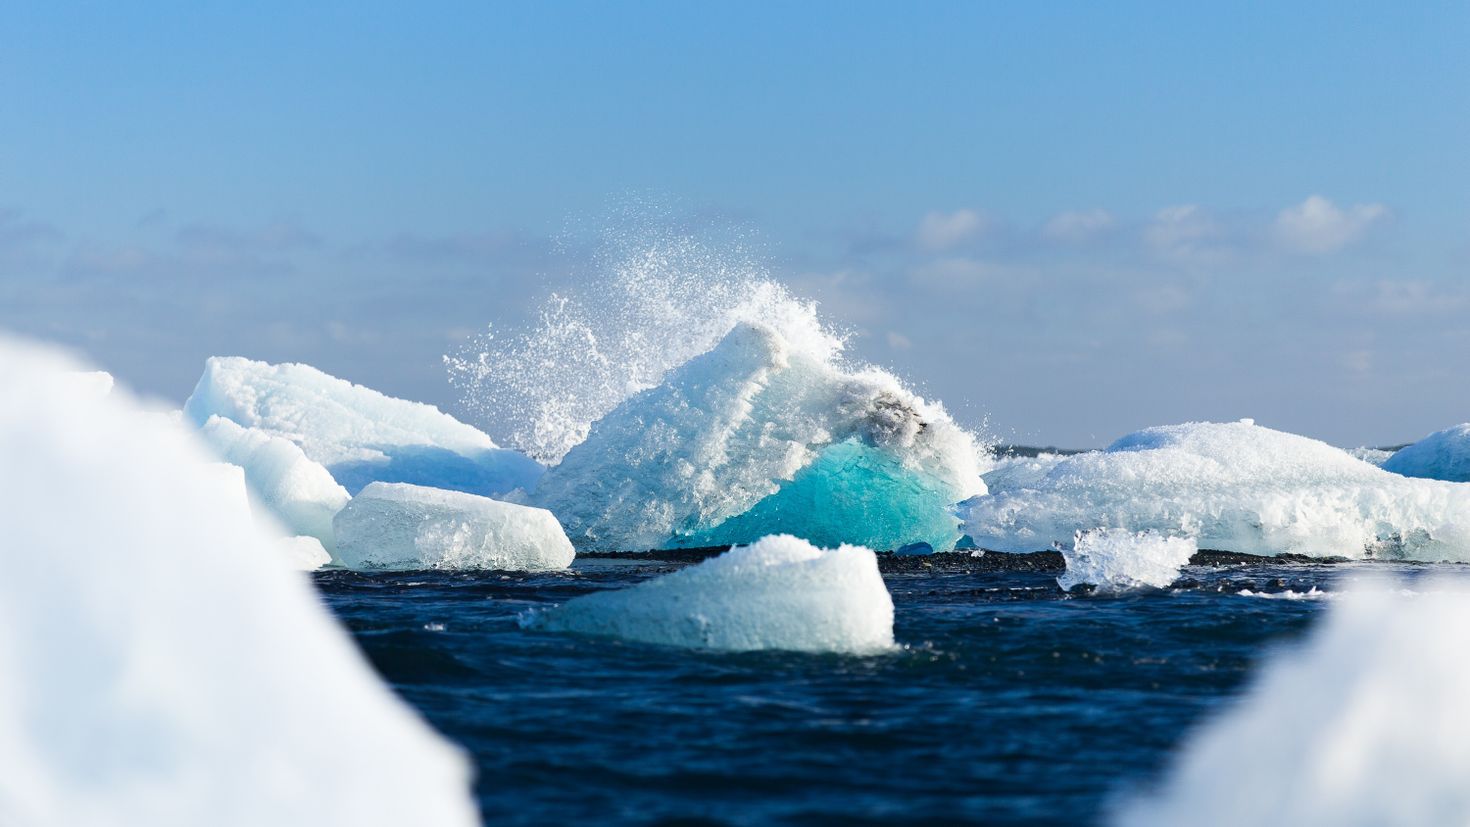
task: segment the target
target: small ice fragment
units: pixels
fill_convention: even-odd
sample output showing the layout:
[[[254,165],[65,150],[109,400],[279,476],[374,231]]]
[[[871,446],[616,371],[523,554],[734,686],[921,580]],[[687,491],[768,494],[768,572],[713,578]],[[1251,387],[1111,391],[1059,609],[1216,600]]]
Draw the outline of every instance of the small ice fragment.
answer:
[[[369,484],[338,513],[334,521],[337,544],[335,559],[343,566],[356,569],[463,569],[532,570],[562,569],[570,565],[576,554],[554,516],[549,511],[459,492],[406,484],[377,482]]]
[[[1071,548],[1062,550],[1067,570],[1056,580],[1062,589],[1068,591],[1081,584],[1094,585],[1099,592],[1110,593],[1148,587],[1164,588],[1170,585],[1198,548],[1192,539],[1162,536],[1154,532],[1135,533],[1124,530],[1097,529],[1078,533]]]
[[[775,535],[689,567],[622,590],[598,592],[575,598],[561,606],[531,615],[525,624],[538,629],[615,637],[641,642],[732,651],[772,649],[815,652],[872,653],[893,649],[893,604],[870,549],[848,546],[827,552],[793,536]]]

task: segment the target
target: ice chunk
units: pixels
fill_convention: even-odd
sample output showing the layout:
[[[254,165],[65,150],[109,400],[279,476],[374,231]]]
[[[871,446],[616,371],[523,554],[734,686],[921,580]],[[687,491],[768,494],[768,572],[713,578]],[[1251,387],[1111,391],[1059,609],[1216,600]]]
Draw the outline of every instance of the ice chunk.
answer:
[[[531,615],[525,623],[535,629],[617,637],[641,642],[734,651],[777,649],[815,652],[874,653],[893,648],[893,603],[880,574],[872,550],[844,545],[835,551],[823,551],[796,537],[780,535],[766,538],[695,565],[623,590],[597,592],[575,598],[559,607]]]
[[[305,577],[282,566],[274,540],[260,529],[210,465],[211,456],[187,428],[144,413],[122,388],[103,398],[50,380],[71,364],[9,340],[0,340],[0,509],[7,536],[0,549],[0,822],[9,825],[87,825],[93,827],[216,825],[470,825],[477,822],[466,761],[388,690],[321,603]]]
[[[1099,592],[1118,592],[1147,587],[1164,588],[1172,583],[1198,549],[1192,539],[1162,536],[1153,532],[1136,533],[1114,529],[1100,529],[1088,532],[1079,532],[1071,548],[1063,551],[1067,571],[1058,578],[1059,587],[1068,591],[1081,584],[1094,585]]]
[[[961,536],[952,505],[982,491],[977,443],[936,404],[926,403],[879,370],[846,371],[835,365],[830,354],[797,347],[771,327],[741,323],[713,348],[670,373],[663,384],[631,397],[593,425],[588,437],[544,476],[532,501],[555,512],[578,547],[623,550],[748,543],[772,533],[790,533],[827,547],[851,542],[887,550],[918,541],[949,551]]]
[[[108,395],[113,389],[115,382],[114,377],[107,371],[75,371],[65,374],[66,381],[75,383],[78,387],[88,393],[99,397]]]
[[[199,427],[215,415],[296,443],[309,458],[325,466],[335,479],[354,494],[371,481],[405,482],[484,494],[500,494],[533,487],[543,468],[518,452],[501,449],[485,434],[426,404],[396,399],[301,364],[274,365],[235,357],[214,357],[208,360],[202,377],[185,406],[185,415]]]
[[[341,565],[356,569],[471,569],[538,570],[567,568],[574,558],[574,551],[554,516],[548,511],[464,493],[405,484],[371,483],[355,496],[334,519],[337,542],[335,557]]]
[[[1394,454],[1394,451],[1369,447],[1360,447],[1348,450],[1348,453],[1356,458],[1376,466],[1382,467],[1385,462]]]
[[[1470,559],[1470,486],[1404,478],[1384,471],[1321,442],[1241,422],[1225,424],[1196,423],[1147,429],[1124,437],[1104,451],[1071,456],[1056,462],[1045,474],[971,500],[965,506],[967,532],[981,548],[1005,551],[1032,551],[1071,543],[1076,532],[1102,527],[1194,538],[1200,547],[1256,554],[1297,553],[1316,556],[1385,556],[1427,560]]]
[[[277,539],[276,546],[290,568],[303,571],[315,571],[331,563],[331,557],[319,540],[312,536],[294,536]]]
[[[1470,648],[1470,601],[1465,581],[1458,579],[1433,586],[1435,592],[1405,599],[1382,588],[1351,592],[1333,604],[1306,644],[1276,654],[1244,700],[1191,737],[1161,790],[1152,798],[1132,801],[1114,822],[1131,827],[1178,825],[1331,825],[1335,827],[1470,824],[1470,719],[1465,714],[1465,698],[1470,695],[1470,668],[1464,655]]]
[[[1067,455],[1054,453],[1042,453],[1035,456],[1015,456],[998,458],[990,470],[984,473],[982,477],[990,493],[1029,487],[1033,487],[1049,473],[1057,464],[1065,459]]]
[[[259,501],[293,533],[315,537],[327,551],[335,546],[331,519],[349,500],[348,493],[323,466],[312,461],[293,443],[260,430],[242,427],[227,419],[212,415],[201,430],[203,438],[225,460],[244,469],[246,482]]]
[[[1459,482],[1470,482],[1470,422],[1433,433],[1421,440],[1405,447],[1396,452],[1381,465],[1385,470],[1410,477]]]

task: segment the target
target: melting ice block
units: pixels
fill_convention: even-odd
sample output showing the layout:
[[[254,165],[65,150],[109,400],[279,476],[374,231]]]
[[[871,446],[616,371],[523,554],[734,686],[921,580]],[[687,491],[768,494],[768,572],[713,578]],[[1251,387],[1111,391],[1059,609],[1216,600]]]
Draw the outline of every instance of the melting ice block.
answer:
[[[1314,556],[1378,556],[1428,560],[1470,560],[1470,486],[1427,480],[1411,480],[1382,470],[1316,440],[1239,422],[1226,424],[1195,423],[1146,429],[1120,439],[1106,450],[1062,458],[1039,476],[1022,476],[964,504],[966,531],[980,547],[1003,551],[1033,551],[1071,543],[1076,532],[1106,527],[1194,538],[1199,547],[1255,554],[1297,553]]]
[[[186,417],[201,427],[214,415],[295,443],[310,459],[325,466],[335,479],[353,494],[372,481],[405,482],[483,494],[500,494],[533,487],[543,468],[518,452],[498,448],[488,436],[429,405],[392,398],[301,364],[271,364],[234,357],[212,357],[185,408]]]
[[[1388,471],[1410,477],[1459,482],[1470,482],[1470,423],[1465,423],[1434,433],[1417,442],[1402,448],[1382,463],[1382,467]]]
[[[1162,789],[1153,796],[1131,802],[1113,822],[1130,827],[1273,825],[1352,827],[1470,824],[1470,717],[1465,716],[1465,699],[1470,696],[1470,595],[1464,580],[1429,582],[1427,577],[1414,587],[1425,592],[1409,598],[1384,586],[1358,587],[1333,606],[1304,646],[1290,648],[1273,657],[1244,699],[1195,734],[1185,746]]]
[[[1094,585],[1099,592],[1120,592],[1140,588],[1166,588],[1177,578],[1182,567],[1187,565],[1197,548],[1192,539],[1162,536],[1152,532],[1135,533],[1117,529],[1101,529],[1078,534],[1071,548],[1063,551],[1067,571],[1058,578],[1059,587],[1068,591],[1081,584]]]
[[[384,685],[318,599],[306,578],[280,564],[278,547],[244,508],[240,470],[216,464],[188,428],[144,412],[123,389],[104,396],[49,380],[69,363],[0,337],[0,510],[7,535],[0,552],[0,818],[7,825],[85,825],[89,827],[427,824],[463,827],[477,823],[466,761]]]
[[[567,568],[576,554],[553,514],[548,511],[459,492],[412,485],[374,482],[368,485],[337,514],[334,522],[337,539],[335,557],[340,564],[355,569],[466,569],[539,570]]]
[[[332,518],[349,500],[348,493],[323,466],[311,460],[293,443],[260,430],[242,427],[227,419],[212,415],[201,430],[203,438],[227,462],[242,468],[249,488],[260,503],[280,520],[292,533],[316,538],[324,549],[329,550],[335,546],[332,528]]]
[[[873,653],[893,648],[893,603],[878,570],[875,554],[868,549],[846,546],[827,552],[793,536],[771,536],[695,565],[623,590],[598,592],[574,598],[562,606],[529,616],[526,625],[546,630],[615,637],[649,643],[734,651],[773,649],[816,652]]]
[[[772,533],[790,533],[827,547],[851,542],[885,550],[921,541],[939,550],[950,550],[961,536],[952,505],[982,491],[977,444],[941,408],[910,393],[893,377],[875,369],[850,372],[835,365],[831,355],[798,347],[772,327],[741,323],[713,348],[670,373],[662,384],[631,397],[593,425],[588,436],[543,477],[532,501],[555,512],[578,547],[625,550],[749,543]]]

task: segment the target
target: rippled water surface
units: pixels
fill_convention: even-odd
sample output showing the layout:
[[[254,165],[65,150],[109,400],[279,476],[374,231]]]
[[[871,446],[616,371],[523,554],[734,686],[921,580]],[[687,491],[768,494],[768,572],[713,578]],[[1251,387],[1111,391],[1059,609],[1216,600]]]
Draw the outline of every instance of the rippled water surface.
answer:
[[[1273,646],[1298,639],[1329,600],[1289,598],[1319,588],[1330,592],[1365,565],[1261,564],[1188,567],[1174,590],[1121,597],[1067,597],[1055,587],[1055,572],[984,570],[944,554],[953,564],[886,566],[885,578],[896,603],[896,635],[904,651],[877,657],[819,656],[781,653],[717,654],[525,631],[516,622],[520,613],[594,590],[626,586],[676,567],[672,562],[579,559],[571,571],[551,574],[321,572],[317,585],[384,676],[439,729],[469,750],[479,770],[477,793],[487,824],[770,824],[964,822],[995,824],[1096,823],[1114,798],[1154,779],[1183,735],[1204,713],[1241,691],[1253,665]],[[1424,569],[1377,564],[1374,571]]]

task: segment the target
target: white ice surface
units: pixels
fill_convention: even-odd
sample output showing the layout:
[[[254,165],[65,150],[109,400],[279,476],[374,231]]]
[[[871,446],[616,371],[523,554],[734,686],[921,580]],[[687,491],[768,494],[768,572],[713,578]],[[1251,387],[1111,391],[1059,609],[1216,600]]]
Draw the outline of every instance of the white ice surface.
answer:
[[[766,325],[741,323],[711,350],[672,371],[661,385],[631,397],[593,425],[589,435],[544,476],[532,501],[555,512],[578,547],[619,550],[749,543],[771,533],[790,533],[827,547],[851,542],[885,550],[920,541],[946,551],[961,537],[952,505],[982,491],[977,443],[937,405],[926,402],[877,369],[847,371],[835,363],[830,349],[807,347]]]
[[[1384,469],[1404,476],[1458,482],[1470,482],[1470,423],[1465,423],[1431,434],[1423,439],[1397,451],[1381,465]]]
[[[243,427],[227,419],[213,415],[199,431],[204,439],[225,461],[243,468],[246,483],[258,502],[278,519],[292,534],[312,536],[328,551],[334,547],[332,518],[349,500],[348,493],[323,466],[311,460],[293,443],[260,430]]]
[[[1389,473],[1318,441],[1241,422],[1223,424],[1199,423],[1152,428],[1124,437],[1105,450],[1060,459],[1042,474],[1017,479],[965,504],[966,531],[981,548],[1005,551],[1033,551],[1071,544],[1075,532],[1107,527],[1194,538],[1199,547],[1255,554],[1297,553],[1314,556],[1375,556],[1430,560],[1470,560],[1470,485],[1410,479]]]
[[[732,550],[720,556],[625,589],[590,593],[529,617],[526,625],[546,630],[615,637],[640,642],[731,651],[774,649],[814,652],[875,653],[893,648],[893,604],[870,549],[847,546],[828,552],[792,536],[777,535]]]
[[[121,388],[102,398],[56,379],[71,363],[29,345],[0,339],[0,515],[7,533],[0,558],[0,824],[78,827],[258,827],[262,825],[470,825],[477,822],[466,761],[388,690],[323,606],[304,576],[283,566],[276,543],[241,506],[238,469],[231,483],[188,428],[145,414]]]
[[[1465,715],[1470,689],[1470,584],[1460,579],[1429,585],[1430,593],[1405,598],[1386,585],[1356,588],[1333,603],[1306,643],[1277,652],[1267,664],[1245,697],[1190,737],[1160,790],[1127,804],[1113,821],[1126,827],[1233,827],[1240,825],[1308,827],[1395,827],[1470,824],[1470,716]]]
[[[334,522],[337,539],[335,558],[339,564],[356,569],[471,569],[530,570],[562,569],[570,565],[576,554],[554,516],[549,511],[459,492],[396,483],[371,483],[338,513]]]
[[[1381,467],[1395,452],[1393,451],[1368,447],[1360,447],[1348,450],[1348,453],[1356,458],[1364,461],[1376,466]]]
[[[1119,592],[1142,588],[1165,588],[1171,584],[1198,549],[1192,539],[1162,536],[1152,532],[1137,533],[1115,529],[1100,529],[1079,534],[1070,548],[1062,550],[1067,570],[1057,580],[1062,589],[1069,590],[1080,584],[1091,584],[1100,592]]]
[[[184,409],[188,419],[200,427],[215,415],[296,443],[309,458],[325,466],[337,481],[354,493],[371,481],[405,482],[484,494],[500,494],[533,487],[543,468],[518,452],[501,449],[486,435],[429,405],[393,398],[301,364],[271,364],[234,357],[213,357],[207,361],[205,371]]]
[[[277,539],[275,544],[279,552],[290,568],[302,571],[315,571],[331,563],[331,556],[317,538],[312,536],[292,536]]]

